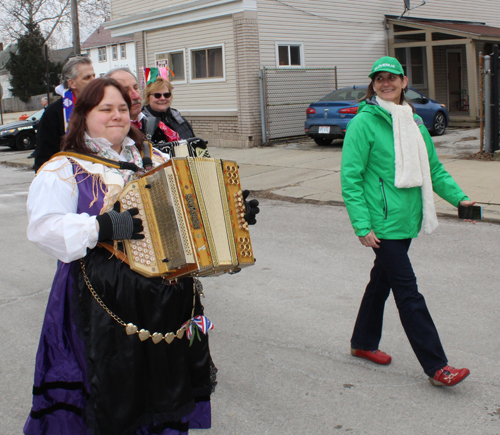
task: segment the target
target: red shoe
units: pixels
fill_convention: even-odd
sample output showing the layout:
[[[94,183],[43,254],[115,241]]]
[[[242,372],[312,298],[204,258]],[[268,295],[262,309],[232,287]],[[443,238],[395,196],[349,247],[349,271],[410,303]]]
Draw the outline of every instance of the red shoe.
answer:
[[[432,385],[437,386],[453,386],[459,383],[465,379],[470,373],[469,369],[466,368],[458,369],[447,365],[441,369],[436,372],[433,378],[428,377]]]
[[[384,352],[379,350],[368,351],[357,349],[351,348],[351,354],[356,357],[366,359],[377,364],[383,365],[387,365],[391,363],[392,357]]]

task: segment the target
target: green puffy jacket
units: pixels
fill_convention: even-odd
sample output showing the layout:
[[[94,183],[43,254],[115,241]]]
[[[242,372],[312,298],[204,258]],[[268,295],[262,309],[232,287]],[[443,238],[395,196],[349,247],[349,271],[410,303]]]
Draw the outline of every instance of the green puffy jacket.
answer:
[[[395,156],[393,132],[391,115],[373,100],[360,102],[357,115],[349,122],[343,146],[341,172],[342,193],[351,222],[357,236],[365,236],[372,230],[379,239],[404,239],[417,237],[422,225],[422,196],[420,187],[406,188],[395,188]],[[458,206],[459,202],[468,198],[439,161],[430,135],[419,116],[413,115],[426,143],[434,192],[454,206]]]

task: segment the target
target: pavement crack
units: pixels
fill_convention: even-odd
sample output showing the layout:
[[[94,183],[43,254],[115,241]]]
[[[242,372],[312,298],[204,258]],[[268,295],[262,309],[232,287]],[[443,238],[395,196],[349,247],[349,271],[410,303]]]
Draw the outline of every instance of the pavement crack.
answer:
[[[41,290],[23,296],[15,297],[0,298],[0,308],[6,307],[12,305],[17,304],[26,300],[34,298],[44,293],[48,293],[50,292],[50,288],[45,289]]]
[[[328,200],[328,201],[305,198],[287,197],[289,196],[280,195],[273,192],[276,188],[264,190],[252,190],[251,193],[252,197],[263,199],[275,200],[292,203],[301,204],[328,205],[326,206],[345,206],[343,201]]]

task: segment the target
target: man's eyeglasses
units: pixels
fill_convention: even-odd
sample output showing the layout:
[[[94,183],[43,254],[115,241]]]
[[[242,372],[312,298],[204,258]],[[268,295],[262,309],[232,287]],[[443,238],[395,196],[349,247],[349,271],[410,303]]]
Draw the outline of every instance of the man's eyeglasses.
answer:
[[[165,93],[153,93],[154,98],[159,99],[163,96],[165,98],[170,98],[172,94],[169,92]]]

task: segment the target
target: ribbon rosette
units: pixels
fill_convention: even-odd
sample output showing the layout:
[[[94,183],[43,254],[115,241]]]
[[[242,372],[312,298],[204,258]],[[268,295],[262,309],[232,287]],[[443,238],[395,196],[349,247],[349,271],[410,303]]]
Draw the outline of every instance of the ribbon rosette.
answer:
[[[198,315],[189,320],[182,325],[183,328],[187,326],[186,331],[186,336],[190,341],[190,346],[193,342],[195,335],[201,342],[201,338],[199,335],[199,331],[206,335],[208,331],[214,329],[214,326],[210,320],[204,316]],[[193,330],[193,325],[197,326],[199,328]]]

